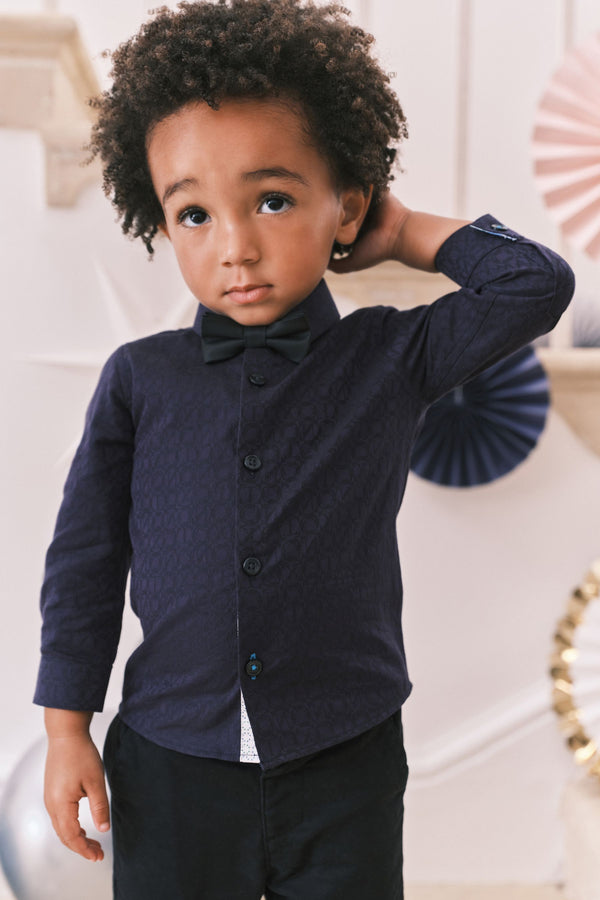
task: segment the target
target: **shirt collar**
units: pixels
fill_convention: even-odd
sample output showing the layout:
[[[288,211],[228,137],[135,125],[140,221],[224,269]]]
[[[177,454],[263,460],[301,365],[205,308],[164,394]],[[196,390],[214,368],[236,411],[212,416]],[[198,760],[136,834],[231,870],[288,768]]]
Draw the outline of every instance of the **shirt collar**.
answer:
[[[340,320],[340,315],[332,296],[323,278],[313,291],[303,300],[280,318],[283,320],[294,316],[303,313],[308,320],[311,333],[311,343]],[[192,328],[200,335],[203,315],[210,310],[200,303]]]

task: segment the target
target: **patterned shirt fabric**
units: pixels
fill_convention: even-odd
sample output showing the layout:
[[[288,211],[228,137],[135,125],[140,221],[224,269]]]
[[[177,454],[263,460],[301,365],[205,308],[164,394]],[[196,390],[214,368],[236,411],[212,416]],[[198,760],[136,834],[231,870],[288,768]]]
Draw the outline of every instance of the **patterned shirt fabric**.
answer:
[[[401,627],[402,591],[396,528],[414,441],[428,404],[554,326],[573,295],[574,279],[568,265],[553,252],[485,216],[451,236],[439,249],[435,266],[462,287],[431,304],[404,311],[389,307],[362,308],[342,319],[324,281],[287,316],[303,312],[311,328],[311,349],[299,364],[271,349],[250,347],[232,358],[206,363],[199,334],[206,309],[200,305],[194,326],[124,344],[107,361],[88,410],[83,437],[69,474],[53,540],[48,551],[42,597],[42,653],[35,702],[45,706],[79,710],[101,710],[119,638],[126,581],[131,566],[130,601],[142,624],[143,640],[127,662],[120,715],[131,728],[159,745],[194,755],[230,760],[255,759],[252,734],[263,770],[351,738],[385,720],[403,704],[410,692]]]

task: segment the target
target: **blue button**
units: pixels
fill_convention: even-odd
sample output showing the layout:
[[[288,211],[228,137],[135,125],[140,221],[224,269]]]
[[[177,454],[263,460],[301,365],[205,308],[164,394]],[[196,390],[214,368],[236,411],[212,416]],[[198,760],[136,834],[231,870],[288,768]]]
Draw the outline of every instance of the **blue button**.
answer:
[[[245,669],[246,674],[254,680],[263,670],[263,666],[262,661],[256,658],[256,654],[252,654],[249,660],[246,662]]]

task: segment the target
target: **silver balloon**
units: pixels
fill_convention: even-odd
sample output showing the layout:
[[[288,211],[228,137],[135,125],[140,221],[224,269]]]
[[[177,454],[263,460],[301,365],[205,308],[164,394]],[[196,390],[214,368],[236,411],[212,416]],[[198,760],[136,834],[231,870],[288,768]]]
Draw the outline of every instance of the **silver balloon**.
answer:
[[[86,860],[69,850],[60,842],[53,829],[43,801],[43,781],[47,740],[41,737],[25,754],[17,765],[6,784],[0,803],[0,861],[7,880],[17,900],[112,900],[112,850],[110,834],[100,834],[94,828],[87,800],[80,802],[80,821],[89,836],[100,840],[105,856],[102,862],[93,862]],[[100,750],[109,714],[104,714],[92,729],[92,735]]]

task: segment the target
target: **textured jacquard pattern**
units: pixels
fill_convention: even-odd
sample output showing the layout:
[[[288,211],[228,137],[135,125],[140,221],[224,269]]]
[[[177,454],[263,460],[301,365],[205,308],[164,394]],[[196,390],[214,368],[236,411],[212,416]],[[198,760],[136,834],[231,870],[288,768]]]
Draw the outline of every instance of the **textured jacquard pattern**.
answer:
[[[312,339],[308,355],[297,364],[268,348],[249,349],[230,359],[206,364],[201,347],[202,306],[193,328],[156,335],[121,347],[108,361],[89,409],[84,437],[69,476],[43,585],[43,654],[35,702],[54,707],[100,710],[118,641],[126,576],[131,559],[131,603],[142,623],[144,639],[127,663],[120,715],[133,729],[160,745],[191,754],[231,760],[240,759],[240,688],[264,769],[341,742],[384,720],[400,707],[410,692],[401,628],[402,590],[395,521],[405,488],[412,445],[427,406],[445,392],[554,326],[574,291],[571,271],[557,255],[504,229],[509,239],[494,234],[495,219],[484,217],[447,240],[437,257],[438,268],[465,286],[430,305],[403,312],[387,307],[364,308],[341,320],[324,282],[296,308],[308,318]]]

